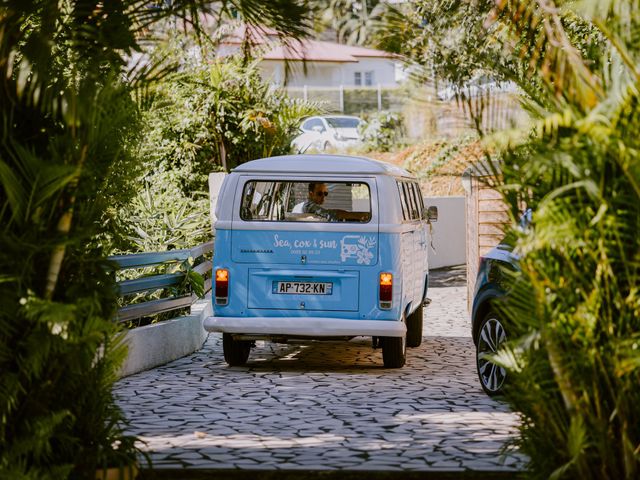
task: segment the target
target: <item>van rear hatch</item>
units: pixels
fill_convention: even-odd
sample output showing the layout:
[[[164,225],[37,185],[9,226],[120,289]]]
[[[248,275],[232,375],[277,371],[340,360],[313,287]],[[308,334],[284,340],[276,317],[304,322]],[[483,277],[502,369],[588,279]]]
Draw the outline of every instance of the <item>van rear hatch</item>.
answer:
[[[375,265],[378,261],[378,233],[368,233],[278,231],[235,230],[232,234],[232,258],[234,262],[254,264],[249,268],[248,289],[248,308],[261,309],[280,309],[340,311],[357,311],[360,282],[360,267]]]

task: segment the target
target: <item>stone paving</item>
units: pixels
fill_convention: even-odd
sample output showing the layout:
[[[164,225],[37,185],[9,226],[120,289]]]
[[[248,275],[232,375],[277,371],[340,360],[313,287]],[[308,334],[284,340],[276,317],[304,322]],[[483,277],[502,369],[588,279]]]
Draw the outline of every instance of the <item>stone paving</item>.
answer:
[[[505,405],[484,395],[476,377],[463,270],[434,271],[429,295],[434,302],[425,310],[424,338],[422,346],[408,351],[407,365],[401,369],[383,369],[380,350],[372,350],[370,339],[359,338],[347,343],[317,344],[307,346],[279,345],[257,342],[246,367],[227,367],[223,359],[220,334],[211,334],[200,352],[161,367],[125,378],[118,382],[115,392],[131,424],[130,432],[140,436],[156,467],[226,469],[462,471],[515,471],[523,468],[523,459],[514,451],[500,452],[501,448],[515,433],[518,419]]]

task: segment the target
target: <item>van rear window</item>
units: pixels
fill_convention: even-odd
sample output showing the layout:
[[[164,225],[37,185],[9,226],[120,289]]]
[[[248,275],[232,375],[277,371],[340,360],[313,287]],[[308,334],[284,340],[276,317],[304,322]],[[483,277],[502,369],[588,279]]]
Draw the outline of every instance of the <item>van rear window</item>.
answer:
[[[309,222],[346,222],[365,223],[371,221],[371,203],[369,186],[365,183],[359,182],[306,182],[267,180],[253,180],[245,183],[241,204],[240,217],[246,221]]]

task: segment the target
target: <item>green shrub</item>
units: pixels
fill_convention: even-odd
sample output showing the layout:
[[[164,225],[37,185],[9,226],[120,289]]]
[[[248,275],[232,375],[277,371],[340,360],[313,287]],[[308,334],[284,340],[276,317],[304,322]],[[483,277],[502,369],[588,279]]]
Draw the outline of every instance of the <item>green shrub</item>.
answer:
[[[116,227],[113,212],[133,191],[127,177],[132,159],[129,148],[137,121],[129,90],[113,77],[106,76],[99,85],[93,78],[82,79],[78,90],[68,86],[64,92],[68,101],[77,102],[81,97],[94,99],[67,116],[52,114],[54,120],[36,115],[38,110],[24,101],[15,102],[12,109],[2,111],[3,122],[29,122],[8,131],[0,147],[1,216],[0,247],[0,372],[0,469],[6,478],[88,478],[100,467],[110,464],[127,465],[136,458],[135,439],[124,434],[125,419],[115,404],[111,390],[124,351],[115,339],[117,329],[112,321],[116,305],[113,269],[104,256]]]
[[[211,236],[211,223],[208,194],[203,192],[194,192],[190,195],[185,195],[170,175],[157,174],[147,178],[147,182],[131,203],[121,210],[120,217],[125,233],[125,237],[129,242],[129,251],[158,252],[192,247],[210,240]]]
[[[521,418],[520,436],[515,443],[530,460],[528,478],[638,478],[640,474],[640,301],[640,187],[639,42],[640,11],[634,1],[583,2],[511,0],[507,2],[452,2],[445,0],[421,0],[413,4],[397,39],[407,55],[441,79],[462,87],[482,78],[515,81],[521,102],[532,118],[523,131],[501,131],[486,139],[490,185],[500,189],[513,218],[510,234],[523,272],[512,278],[513,288],[506,302],[495,305],[503,312],[510,343],[494,360],[509,370],[506,399]],[[478,131],[483,129],[481,113],[491,95],[474,96],[465,103]],[[526,207],[533,209],[533,224],[524,232],[517,228],[518,215]]]
[[[522,273],[503,309],[513,338],[510,353],[506,353],[497,360],[510,369],[512,382],[506,396],[514,409],[524,415],[519,448],[530,457],[532,472],[536,477],[597,478],[636,478],[640,470],[640,388],[640,217],[640,192],[637,187],[638,166],[626,162],[626,149],[638,147],[637,133],[640,129],[637,113],[628,118],[625,107],[613,115],[613,121],[602,124],[597,120],[586,130],[585,125],[571,121],[505,154],[502,173],[505,184],[522,188],[509,204],[515,210],[524,201],[534,209],[533,226],[525,232],[513,230]],[[640,98],[637,91],[628,93],[621,105],[635,104]]]
[[[298,127],[301,119],[319,112],[319,104],[288,98],[282,90],[274,89],[261,78],[256,62],[247,64],[236,57],[192,67],[164,80],[156,89],[154,101],[144,117],[146,127],[141,152],[149,171],[171,172],[183,192],[188,195],[195,191],[207,191],[206,179],[209,172],[221,169],[226,170],[250,160],[289,153],[291,140],[298,134]]]
[[[494,178],[515,218],[524,205],[533,209],[533,224],[525,231],[511,228],[522,272],[502,310],[510,328],[510,347],[495,360],[509,369],[511,382],[506,392],[506,399],[523,418],[517,445],[530,459],[531,478],[637,478],[640,474],[640,249],[640,143],[639,82],[637,74],[638,43],[629,35],[628,25],[639,25],[640,11],[615,8],[607,12],[606,22],[596,14],[584,35],[606,24],[606,30],[599,33],[611,40],[605,50],[580,50],[568,41],[576,12],[534,10],[528,21],[520,9],[529,5],[516,3],[502,6],[508,30],[519,38],[527,38],[544,52],[544,61],[528,72],[543,87],[535,103],[548,106],[549,110],[539,110],[530,131],[498,139],[503,159]],[[620,64],[616,82],[609,83],[608,59],[624,56],[627,61]],[[536,30],[534,26],[556,24],[553,38],[547,38],[548,30]],[[603,55],[597,62],[581,55],[599,53]],[[554,44],[556,38],[564,38],[562,45]],[[588,14],[576,24],[585,24]]]
[[[298,126],[303,118],[318,112],[317,104],[288,98],[282,91],[273,89],[261,79],[256,63],[245,65],[237,58],[205,65],[196,65],[167,78],[155,87],[153,103],[143,116],[142,142],[140,151],[145,173],[140,175],[138,181],[139,189],[134,199],[119,210],[121,233],[113,249],[118,252],[159,251],[175,248],[188,248],[209,240],[211,236],[207,174],[258,158],[289,153],[291,140],[298,134]]]
[[[368,115],[364,117],[359,129],[360,135],[365,149],[371,151],[388,151],[399,144],[404,135],[404,126],[401,114],[389,112],[379,112],[377,113]]]

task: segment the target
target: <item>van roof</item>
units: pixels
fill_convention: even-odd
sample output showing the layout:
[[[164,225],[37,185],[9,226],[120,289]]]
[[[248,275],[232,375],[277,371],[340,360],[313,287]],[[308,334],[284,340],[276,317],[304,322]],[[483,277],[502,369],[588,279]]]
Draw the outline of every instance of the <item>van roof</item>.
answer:
[[[340,155],[306,154],[277,156],[250,161],[240,165],[233,170],[234,172],[271,173],[290,173],[305,174],[312,173],[335,174],[382,174],[406,177],[414,176],[404,169],[394,165],[364,157]]]

